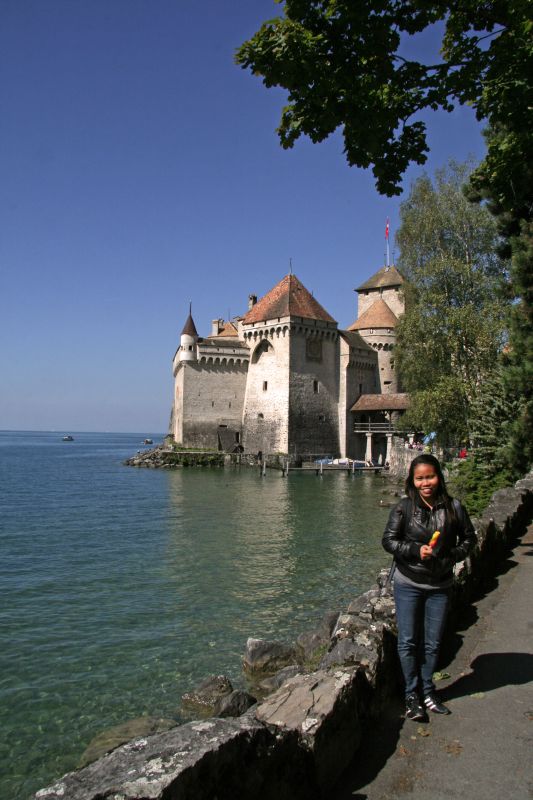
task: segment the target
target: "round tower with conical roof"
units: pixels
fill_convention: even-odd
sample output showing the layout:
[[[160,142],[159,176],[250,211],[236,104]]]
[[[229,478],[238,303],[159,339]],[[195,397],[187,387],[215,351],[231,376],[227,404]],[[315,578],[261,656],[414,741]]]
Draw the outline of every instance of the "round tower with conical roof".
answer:
[[[179,352],[179,362],[190,362],[197,361],[198,357],[197,353],[198,335],[192,316],[191,303],[189,309],[189,314],[182,331],[181,336]]]
[[[347,330],[357,331],[370,346],[377,351],[378,359],[378,370],[376,386],[378,392],[384,394],[396,393],[400,391],[398,376],[395,367],[393,351],[396,343],[396,328],[399,317],[404,313],[404,302],[402,290],[403,278],[394,266],[382,268],[361,286],[356,289],[358,296],[358,318]]]

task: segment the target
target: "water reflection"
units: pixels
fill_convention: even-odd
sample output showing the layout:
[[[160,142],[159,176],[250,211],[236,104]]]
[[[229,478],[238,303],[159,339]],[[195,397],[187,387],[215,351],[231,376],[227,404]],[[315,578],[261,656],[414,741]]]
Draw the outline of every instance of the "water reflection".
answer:
[[[0,583],[3,593],[0,614],[6,644],[0,654],[0,751],[5,769],[0,779],[0,796],[19,800],[75,766],[84,746],[102,729],[139,715],[172,716],[177,712],[181,694],[210,672],[225,672],[238,684],[241,657],[248,635],[291,640],[328,609],[339,607],[368,586],[385,557],[379,542],[387,511],[379,506],[382,481],[374,476],[352,478],[344,474],[282,476],[271,472],[263,479],[254,470],[132,470],[120,462],[138,447],[138,436],[78,434],[73,447],[63,444],[55,434],[0,434],[0,475],[5,496],[0,539]]]
[[[246,636],[292,636],[326,610],[338,607],[367,586],[384,560],[379,538],[388,513],[376,500],[382,483],[375,476],[354,477],[339,473],[322,477],[295,474],[284,479],[277,473],[270,473],[263,479],[254,470],[227,470],[208,473],[198,470],[181,470],[168,474],[169,505],[168,522],[168,546],[165,568],[174,590],[174,601],[177,612],[189,618],[189,631],[203,634],[218,651],[227,654],[241,654]]]

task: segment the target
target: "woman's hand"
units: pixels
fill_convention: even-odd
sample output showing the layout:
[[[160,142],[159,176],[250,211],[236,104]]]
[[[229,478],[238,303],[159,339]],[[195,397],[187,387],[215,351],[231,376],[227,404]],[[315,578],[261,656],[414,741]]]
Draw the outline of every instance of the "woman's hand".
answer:
[[[421,560],[425,560],[425,559],[433,557],[434,555],[432,548],[428,545],[422,545],[420,549],[420,556]]]

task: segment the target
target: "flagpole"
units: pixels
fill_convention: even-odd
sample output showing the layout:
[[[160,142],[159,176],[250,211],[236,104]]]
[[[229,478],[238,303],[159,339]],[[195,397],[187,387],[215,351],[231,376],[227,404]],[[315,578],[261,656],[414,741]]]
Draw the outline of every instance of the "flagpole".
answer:
[[[390,262],[389,243],[389,218],[387,218],[385,231],[386,247],[386,264],[387,270],[390,266]]]

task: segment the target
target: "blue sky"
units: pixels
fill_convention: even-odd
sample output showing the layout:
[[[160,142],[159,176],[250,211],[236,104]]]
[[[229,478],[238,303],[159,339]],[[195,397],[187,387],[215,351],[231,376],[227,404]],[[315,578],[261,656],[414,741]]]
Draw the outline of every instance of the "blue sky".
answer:
[[[393,237],[401,199],[378,196],[371,173],[346,166],[339,135],[318,146],[302,140],[290,151],[281,150],[275,133],[285,96],[233,64],[234,49],[280,9],[270,0],[156,0],[0,0],[0,429],[164,432],[167,428],[172,394],[171,363],[191,301],[199,335],[209,335],[211,319],[245,312],[249,293],[264,294],[288,272],[291,257],[295,273],[343,327],[355,320],[355,287],[383,265],[385,219],[390,216]],[[482,131],[469,108],[452,113],[428,116],[430,157],[425,169],[431,172],[451,158],[483,157]],[[405,189],[423,170],[415,166],[406,175]],[[432,49],[435,37],[429,36],[415,48]]]

